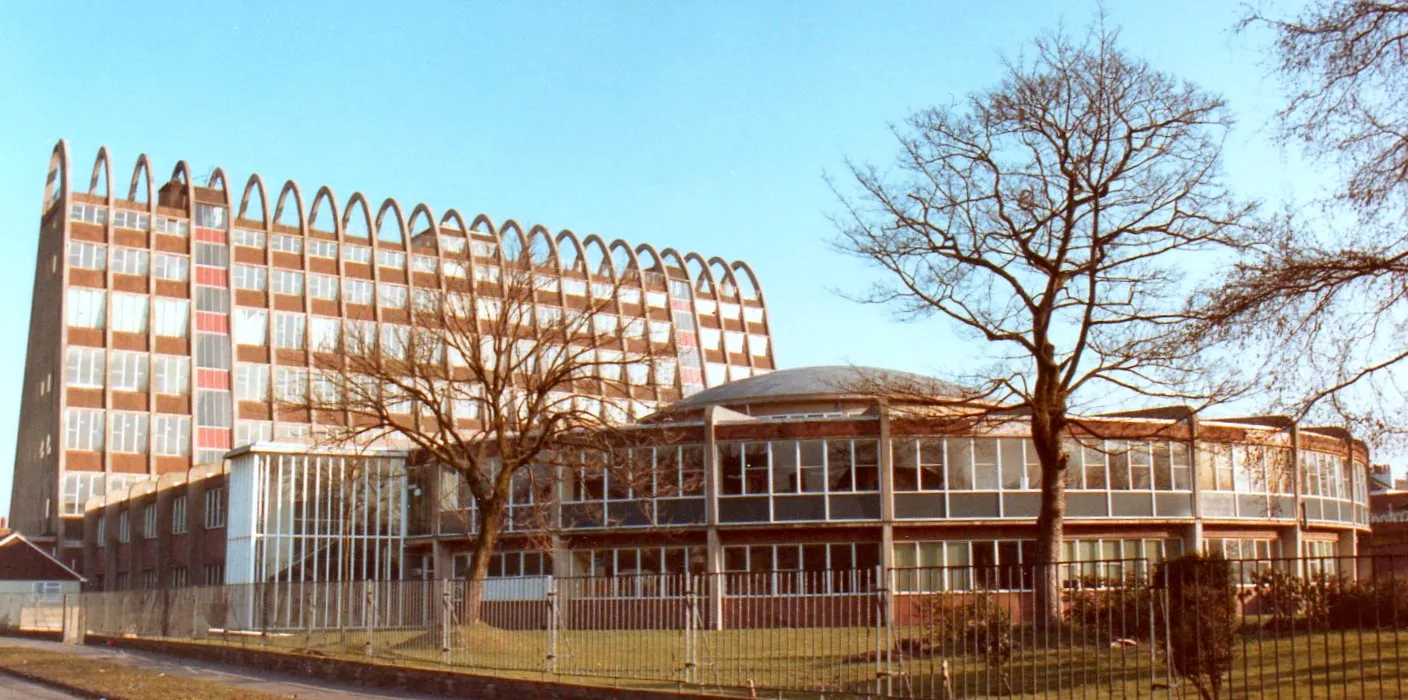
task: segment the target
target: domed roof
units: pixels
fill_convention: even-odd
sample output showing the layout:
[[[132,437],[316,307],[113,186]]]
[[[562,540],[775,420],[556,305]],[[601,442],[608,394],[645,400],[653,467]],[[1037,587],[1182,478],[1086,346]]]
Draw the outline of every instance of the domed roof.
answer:
[[[944,396],[962,396],[964,388],[951,382],[908,372],[881,368],[850,366],[815,366],[776,371],[720,385],[685,398],[670,405],[669,410],[719,405],[761,403],[787,399],[865,397],[884,393],[884,387],[892,386],[909,395],[921,392]]]

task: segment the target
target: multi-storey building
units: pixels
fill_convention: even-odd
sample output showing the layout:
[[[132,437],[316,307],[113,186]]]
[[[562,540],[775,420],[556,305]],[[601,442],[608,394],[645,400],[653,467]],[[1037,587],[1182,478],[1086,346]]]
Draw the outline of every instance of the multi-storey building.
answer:
[[[41,223],[13,488],[12,525],[57,550],[64,561],[76,561],[81,549],[83,504],[90,498],[203,463],[218,463],[231,448],[263,440],[307,438],[312,426],[280,410],[275,396],[311,364],[314,351],[346,323],[392,326],[408,323],[418,290],[460,289],[469,294],[493,294],[494,285],[484,284],[505,261],[506,238],[550,253],[534,274],[546,280],[533,304],[601,308],[623,335],[635,334],[666,358],[631,398],[638,414],[723,382],[773,369],[767,317],[758,282],[747,264],[599,238],[476,217],[469,223],[453,208],[437,218],[424,203],[406,209],[390,198],[374,210],[361,192],[340,203],[328,187],[320,187],[308,203],[296,182],[285,182],[272,201],[260,175],[251,175],[237,196],[219,167],[199,185],[182,161],[165,184],[154,184],[147,156],[138,157],[126,195],[114,185],[109,154],[100,148],[89,178],[71,166],[67,146],[60,141],[51,158]]]
[[[619,579],[623,590],[640,576],[686,573],[729,577],[732,596],[803,595],[852,591],[879,570],[894,571],[897,592],[1030,588],[1042,475],[1023,419],[1011,416],[974,420],[848,389],[850,367],[786,369],[704,391],[678,401],[626,430],[632,439],[598,467],[566,469],[543,495],[533,488],[515,489],[504,537],[488,571],[493,578],[585,577]],[[429,468],[407,468],[404,453],[338,454],[271,442],[231,453],[228,470],[175,475],[87,504],[85,575],[113,589],[201,581],[247,583],[463,577],[475,536],[472,500],[464,497],[456,480]],[[1243,574],[1271,565],[1271,559],[1303,557],[1306,573],[1354,573],[1369,529],[1367,448],[1341,429],[1300,425],[1277,415],[1204,420],[1182,406],[1123,414],[1083,416],[1070,437],[1063,575],[1069,578],[1118,578],[1133,566],[1186,552],[1214,551],[1240,561]],[[351,492],[328,487],[347,473],[367,474],[369,466],[386,478],[351,480]],[[348,504],[359,505],[355,518],[343,513]]]

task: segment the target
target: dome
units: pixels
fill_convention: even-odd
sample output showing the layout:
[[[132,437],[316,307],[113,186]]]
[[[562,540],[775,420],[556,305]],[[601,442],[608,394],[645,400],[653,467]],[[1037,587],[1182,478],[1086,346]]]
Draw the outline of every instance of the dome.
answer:
[[[922,392],[943,396],[962,396],[964,388],[951,382],[913,373],[890,369],[842,365],[806,367],[782,370],[731,382],[705,390],[671,404],[667,410],[691,409],[712,405],[734,405],[810,399],[832,400],[849,397],[864,398],[884,393],[883,387],[892,385],[908,395]]]

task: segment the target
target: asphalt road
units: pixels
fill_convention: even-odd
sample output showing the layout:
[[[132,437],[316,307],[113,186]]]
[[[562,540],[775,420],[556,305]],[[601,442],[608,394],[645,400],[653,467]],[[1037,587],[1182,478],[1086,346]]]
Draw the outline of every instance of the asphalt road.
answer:
[[[97,646],[69,646],[54,642],[22,638],[0,637],[0,645],[23,646],[76,655],[129,665],[172,676],[197,679],[279,695],[295,697],[301,700],[334,700],[346,698],[369,700],[432,700],[439,696],[376,690],[358,686],[264,671],[259,669],[208,663],[149,653]],[[0,674],[0,700],[38,700],[42,698],[67,698],[72,696],[61,694],[42,696],[24,692],[12,695],[6,694],[11,677]]]
[[[5,674],[0,674],[0,700],[69,700],[78,696],[69,694],[40,685],[21,680]]]

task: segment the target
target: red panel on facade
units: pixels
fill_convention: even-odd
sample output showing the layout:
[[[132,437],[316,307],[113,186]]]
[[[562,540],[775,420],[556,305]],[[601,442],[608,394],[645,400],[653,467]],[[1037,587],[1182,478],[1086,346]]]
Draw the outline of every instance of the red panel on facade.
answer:
[[[194,237],[197,241],[221,244],[227,244],[228,238],[226,232],[221,230],[201,227],[194,227]]]
[[[228,390],[230,386],[229,372],[225,370],[211,369],[197,369],[197,387],[204,389],[221,389]]]
[[[698,347],[697,337],[695,333],[684,331],[676,331],[676,337],[677,345],[683,347]]]
[[[230,429],[218,428],[200,427],[197,432],[197,447],[204,448],[222,448],[229,449],[232,445],[232,437]]]
[[[210,312],[196,312],[196,330],[200,332],[216,333],[229,335],[229,315]]]
[[[196,284],[208,286],[212,286],[224,288],[228,286],[228,277],[227,270],[220,268],[196,265],[195,268],[195,280]]]
[[[679,370],[682,381],[687,384],[703,384],[703,375],[702,370],[686,368],[681,368]]]
[[[692,313],[692,310],[690,302],[686,300],[675,299],[671,299],[671,306],[672,310],[681,312]]]

